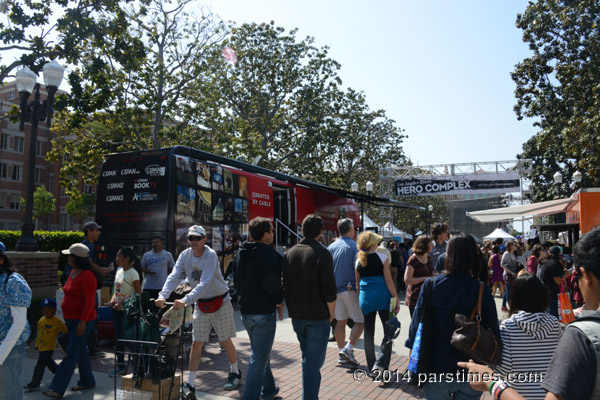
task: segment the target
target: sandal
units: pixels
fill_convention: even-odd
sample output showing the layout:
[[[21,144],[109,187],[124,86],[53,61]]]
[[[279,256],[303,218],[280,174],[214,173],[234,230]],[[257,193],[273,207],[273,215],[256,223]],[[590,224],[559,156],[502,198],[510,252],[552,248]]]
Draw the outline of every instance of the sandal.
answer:
[[[63,397],[62,395],[57,392],[56,392],[52,390],[47,390],[43,392],[44,395],[53,398],[58,399],[62,399]]]
[[[89,386],[82,386],[79,385],[71,387],[71,391],[82,391],[92,389],[96,386],[95,385]]]

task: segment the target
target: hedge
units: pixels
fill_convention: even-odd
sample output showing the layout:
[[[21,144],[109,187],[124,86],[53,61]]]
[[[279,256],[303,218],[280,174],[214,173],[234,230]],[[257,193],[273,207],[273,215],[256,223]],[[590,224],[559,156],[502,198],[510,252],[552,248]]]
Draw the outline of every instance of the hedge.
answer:
[[[34,231],[34,237],[38,245],[39,251],[48,252],[58,252],[60,256],[59,259],[59,267],[66,264],[66,257],[59,252],[64,249],[68,249],[72,244],[81,242],[84,238],[83,232],[67,231]],[[17,242],[21,234],[21,231],[12,231],[0,230],[0,241],[4,243],[8,251],[14,251]]]

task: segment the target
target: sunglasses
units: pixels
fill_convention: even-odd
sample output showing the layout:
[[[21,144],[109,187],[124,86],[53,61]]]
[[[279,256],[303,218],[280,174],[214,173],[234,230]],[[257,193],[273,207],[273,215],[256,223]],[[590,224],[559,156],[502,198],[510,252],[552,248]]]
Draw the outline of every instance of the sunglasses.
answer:
[[[200,236],[194,235],[192,236],[188,236],[188,240],[191,241],[200,241],[204,239],[206,237],[204,236]]]

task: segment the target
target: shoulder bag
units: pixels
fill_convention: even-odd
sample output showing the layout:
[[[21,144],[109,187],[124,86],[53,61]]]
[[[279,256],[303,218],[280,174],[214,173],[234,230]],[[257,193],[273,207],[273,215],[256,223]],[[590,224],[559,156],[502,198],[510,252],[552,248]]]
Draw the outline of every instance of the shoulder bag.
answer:
[[[433,335],[433,319],[431,315],[431,302],[434,280],[429,278],[429,284],[426,291],[423,292],[424,300],[424,305],[422,314],[421,314],[410,357],[407,374],[408,374],[408,383],[411,385],[422,387],[424,383],[423,380],[419,380],[419,374],[428,373],[430,365],[431,347]]]
[[[471,358],[481,363],[488,365],[497,365],[501,362],[502,356],[502,343],[491,331],[481,325],[481,317],[482,297],[484,289],[484,284],[480,281],[478,298],[476,303],[469,318],[462,314],[455,314],[455,330],[452,335],[451,340],[452,346]]]

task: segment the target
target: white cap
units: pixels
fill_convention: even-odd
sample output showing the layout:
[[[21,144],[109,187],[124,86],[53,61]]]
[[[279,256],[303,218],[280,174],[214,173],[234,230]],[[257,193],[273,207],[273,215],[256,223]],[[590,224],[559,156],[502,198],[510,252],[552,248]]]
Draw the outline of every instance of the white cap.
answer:
[[[87,258],[89,254],[89,248],[85,245],[81,243],[77,243],[70,246],[69,249],[63,250],[62,249],[62,254],[73,255],[84,258]]]
[[[204,228],[202,226],[196,225],[194,225],[190,227],[188,231],[188,236],[206,236],[206,232]]]

